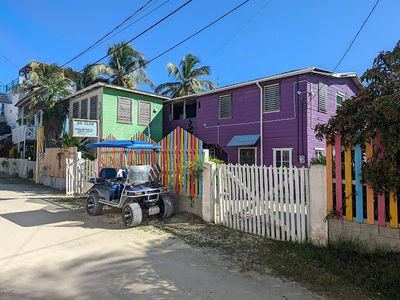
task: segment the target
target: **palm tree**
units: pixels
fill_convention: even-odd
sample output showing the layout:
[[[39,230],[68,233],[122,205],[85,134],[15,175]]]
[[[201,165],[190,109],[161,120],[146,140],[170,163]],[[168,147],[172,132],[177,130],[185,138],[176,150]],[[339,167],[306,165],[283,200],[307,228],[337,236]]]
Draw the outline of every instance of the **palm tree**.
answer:
[[[75,83],[77,91],[78,90],[79,90],[89,86],[97,82],[108,82],[107,78],[103,78],[99,72],[100,70],[93,64],[87,64],[80,73],[70,68],[65,69],[65,76],[73,82]]]
[[[136,89],[138,84],[149,85],[150,87],[154,87],[153,83],[149,79],[146,72],[146,61],[143,55],[139,52],[133,49],[131,45],[130,45],[123,42],[112,45],[108,50],[109,61],[108,64],[101,64],[93,66],[93,69],[96,74],[108,77],[110,83],[121,86]]]
[[[66,77],[62,68],[55,64],[50,64],[36,63],[31,63],[28,80],[27,78],[19,88],[28,95],[24,97],[30,97],[30,103],[29,110],[32,116],[42,110],[47,142],[51,138],[59,136],[63,127],[63,123],[59,120],[64,120],[68,113],[68,103],[58,101],[72,93],[71,86],[71,81]]]
[[[202,80],[198,77],[205,76],[209,76],[211,72],[210,66],[203,66],[195,68],[200,62],[199,58],[189,53],[179,62],[180,69],[172,63],[167,63],[167,69],[170,76],[176,79],[176,81],[164,83],[159,85],[155,90],[156,93],[174,98],[193,94],[204,91],[215,89],[216,85],[212,82],[207,80]]]

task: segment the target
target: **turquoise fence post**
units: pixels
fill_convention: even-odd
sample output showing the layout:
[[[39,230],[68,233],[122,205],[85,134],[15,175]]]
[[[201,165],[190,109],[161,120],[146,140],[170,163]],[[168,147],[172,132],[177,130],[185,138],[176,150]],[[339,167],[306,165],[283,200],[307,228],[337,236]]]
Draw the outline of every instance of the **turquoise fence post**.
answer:
[[[363,199],[362,178],[362,161],[361,148],[360,144],[356,144],[358,145],[355,145],[355,177],[356,185],[355,183],[356,191],[356,221],[362,223],[364,219],[363,216]]]

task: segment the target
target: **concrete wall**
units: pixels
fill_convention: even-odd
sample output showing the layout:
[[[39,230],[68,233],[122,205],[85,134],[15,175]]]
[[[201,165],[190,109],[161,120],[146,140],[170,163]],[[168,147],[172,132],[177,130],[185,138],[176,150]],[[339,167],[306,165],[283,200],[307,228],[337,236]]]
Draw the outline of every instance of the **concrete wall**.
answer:
[[[40,183],[46,186],[54,188],[60,190],[64,190],[65,192],[66,186],[66,179],[64,178],[60,178],[42,175],[40,177]]]
[[[29,161],[26,159],[18,159],[4,158],[0,158],[0,172],[3,172],[9,175],[27,179],[34,180],[34,178],[36,163],[35,161]],[[33,174],[32,178],[28,175],[32,175]]]
[[[394,251],[400,251],[400,230],[389,227],[390,226],[382,227],[376,225],[339,220],[335,218],[331,218],[329,221],[329,241],[350,240],[356,242],[360,242],[372,250],[381,248]]]

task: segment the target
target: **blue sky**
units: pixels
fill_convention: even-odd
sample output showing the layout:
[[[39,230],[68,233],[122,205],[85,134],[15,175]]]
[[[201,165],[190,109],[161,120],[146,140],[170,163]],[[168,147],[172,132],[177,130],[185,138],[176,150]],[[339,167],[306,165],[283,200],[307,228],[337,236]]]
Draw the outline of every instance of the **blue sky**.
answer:
[[[203,64],[212,66],[212,80],[221,86],[309,66],[333,69],[376,0],[252,0],[243,7],[216,25],[157,60],[148,66],[149,77],[157,84],[168,81],[165,65],[170,61],[176,63],[187,53],[191,52],[200,57]],[[18,68],[33,60],[62,64],[84,49],[127,17],[147,0],[84,1],[80,0],[59,1],[49,0],[1,0],[0,5],[0,82],[5,83],[17,77]],[[134,47],[145,55],[147,59],[151,58],[219,16],[242,1],[193,0],[190,4],[174,16],[133,42]],[[400,37],[400,0],[382,0],[359,36],[355,44],[338,69],[343,72],[356,71],[360,76],[371,63],[380,50],[391,50]],[[104,55],[109,44],[129,39],[180,5],[185,0],[171,0],[155,12],[70,64],[74,68],[78,69]],[[165,1],[153,0],[149,10]]]

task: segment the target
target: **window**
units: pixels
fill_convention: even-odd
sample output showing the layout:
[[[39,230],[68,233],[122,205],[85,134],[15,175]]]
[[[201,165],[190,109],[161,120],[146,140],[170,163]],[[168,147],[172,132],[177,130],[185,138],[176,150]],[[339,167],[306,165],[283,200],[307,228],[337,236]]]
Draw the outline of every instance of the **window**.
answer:
[[[146,126],[150,123],[151,119],[151,103],[142,101],[139,101],[138,118],[138,125],[146,125]]]
[[[320,82],[319,84],[318,91],[318,111],[321,112],[326,113],[327,111],[328,92],[328,86],[325,84]]]
[[[273,151],[273,163],[274,167],[291,167],[292,165],[292,149],[290,148],[274,148]]]
[[[92,120],[96,120],[97,118],[97,111],[98,97],[97,95],[95,96],[90,97],[90,114],[89,118]]]
[[[73,118],[79,118],[79,107],[80,103],[78,102],[74,102],[73,105]]]
[[[2,103],[0,103],[0,116],[4,116],[5,114],[5,105]]]
[[[336,107],[338,108],[342,107],[343,102],[345,97],[343,93],[339,92],[337,92],[336,99]]]
[[[263,89],[264,93],[263,106],[263,111],[266,112],[275,112],[280,111],[280,87],[279,82],[278,84],[274,84],[266,86],[265,85]]]
[[[131,99],[123,98],[120,97],[119,96],[117,106],[118,104],[117,117],[117,122],[124,123],[132,123],[132,101]]]
[[[219,117],[220,119],[224,119],[231,118],[232,110],[232,98],[231,94],[227,94],[229,95],[223,95],[219,97]]]
[[[256,163],[256,149],[258,148],[238,148],[238,156],[239,164],[255,165]]]
[[[173,103],[173,108],[172,112],[173,116],[173,120],[180,120],[184,118],[184,103],[183,101],[181,102]]]
[[[80,107],[81,105],[80,112],[80,118],[83,119],[87,119],[88,117],[88,99],[84,99],[80,101]]]
[[[197,104],[195,99],[190,99],[192,100],[186,100],[185,103],[185,118],[195,118],[196,116]]]
[[[320,157],[324,156],[324,148],[314,148],[315,152],[315,157]]]

